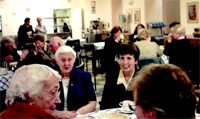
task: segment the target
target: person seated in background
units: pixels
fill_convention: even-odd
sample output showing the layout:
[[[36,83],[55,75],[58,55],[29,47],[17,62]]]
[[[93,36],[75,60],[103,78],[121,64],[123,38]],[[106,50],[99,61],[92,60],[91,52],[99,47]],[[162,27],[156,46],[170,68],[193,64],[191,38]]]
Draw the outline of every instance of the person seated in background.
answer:
[[[176,25],[181,24],[178,22],[172,22],[169,26],[170,29],[168,35],[168,40],[172,41],[170,40],[174,39],[173,34],[173,27]]]
[[[45,37],[42,35],[35,35],[33,38],[33,42],[35,43],[37,51],[38,54],[42,56],[43,59],[48,59],[49,61],[50,57],[49,58],[50,55],[50,51],[45,51],[45,45],[46,41],[45,43]]]
[[[135,66],[137,63],[139,59],[140,52],[138,47],[132,42],[123,42],[120,46],[118,51],[119,63],[118,68],[111,70],[111,71],[108,75],[107,73],[106,81],[104,86],[104,90],[102,95],[102,99],[100,103],[100,107],[101,111],[103,109],[115,108],[120,107],[119,104],[121,102],[125,100],[133,100],[133,97],[132,92],[127,90],[130,82],[136,73],[137,71]]]
[[[144,29],[145,28],[143,24],[138,24],[135,28],[134,33],[129,36],[129,41],[136,42],[136,41],[140,41],[140,39],[138,37],[138,33],[140,29]]]
[[[61,46],[56,52],[55,56],[57,64],[58,64],[60,68],[60,72],[62,76],[62,80],[60,82],[60,93],[61,91],[60,98],[62,103],[57,105],[57,109],[61,111],[59,111],[55,112],[54,115],[59,118],[72,118],[77,116],[77,114],[83,114],[95,111],[96,107],[96,97],[92,81],[91,73],[80,70],[74,69],[73,66],[75,62],[76,56],[76,52],[69,46]]]
[[[165,55],[169,56],[169,63],[172,64],[176,65],[182,68],[186,71],[189,76],[190,74],[192,59],[192,46],[189,41],[185,36],[186,34],[185,27],[179,24],[177,25],[176,25],[172,28],[173,38],[174,39],[168,39],[168,40],[165,47],[164,52]]]
[[[61,103],[58,90],[59,88],[59,80],[61,77],[56,71],[48,67],[48,66],[36,64],[31,64],[33,65],[28,65],[21,67],[17,70],[15,71],[13,76],[9,87],[6,92],[6,98],[5,102],[7,105],[7,109],[3,112],[0,114],[0,118],[55,118],[52,114],[56,108],[56,103]]]
[[[3,37],[1,41],[1,57],[0,55],[1,59],[0,58],[1,62],[0,66],[4,65],[3,64],[3,62],[7,62],[8,63],[7,65],[9,66],[9,63],[15,61],[19,61],[20,57],[18,53],[17,54],[17,49],[15,47],[13,39],[9,37]]]
[[[64,41],[60,38],[60,37],[56,36],[52,38],[51,37],[49,44],[49,48],[51,52],[50,60],[53,62],[55,62],[55,54],[58,48],[65,45]]]
[[[136,42],[134,43],[139,47],[140,51],[140,58],[153,58],[159,56],[160,56],[164,53],[163,52],[160,48],[155,42],[151,42],[151,35],[149,30],[144,29],[140,29],[138,33],[138,38],[142,41]]]
[[[29,44],[25,44],[22,48],[22,55],[19,62],[18,63],[16,67],[16,69],[24,65],[35,64],[43,64],[48,66],[52,68],[55,68],[55,65],[53,64],[48,60],[43,59],[42,56],[37,54],[36,48],[34,44],[30,43]]]
[[[61,19],[61,23],[64,25],[62,26],[63,32],[70,32],[70,30],[66,22],[65,23],[63,19]]]
[[[151,119],[166,118],[180,118],[184,119],[188,118],[195,118],[196,98],[196,97],[193,85],[191,81],[188,77],[186,73],[180,68],[172,64],[151,64],[143,67],[134,78],[133,82],[131,83],[130,90],[133,90],[134,97],[135,101],[136,109],[135,113],[138,119],[151,118]]]
[[[121,39],[122,34],[122,30],[120,26],[114,26],[111,31],[110,33],[111,35],[110,37],[106,38],[105,42],[104,51],[103,49],[103,54],[104,54],[101,61],[102,69],[106,70],[105,71],[105,72],[109,72],[112,66],[116,59],[115,60],[117,53],[118,49],[121,43],[122,37]]]

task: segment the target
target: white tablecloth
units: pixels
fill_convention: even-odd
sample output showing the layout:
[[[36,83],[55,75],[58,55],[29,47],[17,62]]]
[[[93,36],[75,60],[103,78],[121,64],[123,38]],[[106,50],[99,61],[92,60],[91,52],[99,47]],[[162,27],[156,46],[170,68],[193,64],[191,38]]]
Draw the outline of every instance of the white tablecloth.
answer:
[[[107,113],[119,113],[127,115],[129,118],[130,119],[137,119],[137,118],[134,112],[132,113],[125,113],[121,112],[121,109],[119,108],[114,108],[112,109],[108,109],[96,111],[89,113],[85,115],[79,115],[81,116],[73,119],[83,119],[81,118],[86,119],[92,119],[100,115],[100,114]],[[196,119],[200,119],[200,114],[196,113],[196,115],[195,113]]]
[[[106,42],[98,42],[94,43],[91,44],[94,44],[95,48],[95,50],[99,50],[104,49],[105,43]]]
[[[86,43],[86,39],[79,39],[80,41],[80,46],[81,46],[84,47],[82,46]],[[65,41],[64,39],[65,45],[66,43],[69,39],[66,39]],[[72,39],[70,39],[70,40],[74,40]]]
[[[109,109],[101,110],[86,114],[88,118],[91,117],[89,118],[94,118],[100,115],[100,114],[107,113],[121,113],[126,115],[129,116],[129,119],[136,119],[136,116],[134,112],[130,113],[125,113],[121,111],[121,108],[112,108],[114,109]]]

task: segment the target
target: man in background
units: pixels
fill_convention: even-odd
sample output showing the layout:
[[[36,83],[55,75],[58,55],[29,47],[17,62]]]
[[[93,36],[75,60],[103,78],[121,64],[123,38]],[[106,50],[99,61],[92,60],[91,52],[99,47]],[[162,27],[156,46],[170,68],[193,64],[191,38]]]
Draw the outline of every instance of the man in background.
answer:
[[[30,18],[27,17],[26,19],[25,17],[24,24],[19,27],[18,34],[18,47],[16,48],[21,49],[22,47],[23,46],[27,43],[33,43],[32,38],[34,34],[34,32],[32,26],[31,24],[30,26]]]
[[[70,30],[66,22],[65,23],[63,19],[61,19],[61,23],[63,24],[62,30],[63,28],[63,32],[70,32]]]

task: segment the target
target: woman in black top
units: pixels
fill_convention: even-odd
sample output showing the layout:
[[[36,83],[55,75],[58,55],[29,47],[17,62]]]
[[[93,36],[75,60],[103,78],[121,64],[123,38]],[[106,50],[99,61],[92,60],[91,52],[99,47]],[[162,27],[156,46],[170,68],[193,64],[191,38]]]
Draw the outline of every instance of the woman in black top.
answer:
[[[135,28],[134,33],[129,36],[129,41],[136,42],[136,41],[140,41],[140,40],[137,35],[139,30],[143,28],[145,28],[143,24],[138,24]]]
[[[103,68],[103,70],[104,68],[106,72],[110,71],[111,68],[115,60],[116,55],[120,44],[121,44],[121,37],[120,37],[122,33],[122,28],[121,30],[120,26],[114,26],[111,31],[110,34],[112,35],[105,40],[105,44],[103,53],[103,57],[101,63],[101,64]]]
[[[140,53],[139,49],[136,45],[131,42],[124,42],[120,45],[118,53],[119,61],[119,65],[117,66],[107,74],[106,81],[104,88],[103,94],[102,95],[102,99],[100,103],[100,109],[116,108],[119,107],[119,103],[125,100],[133,100],[133,98],[132,91],[129,91],[129,85],[132,79],[136,73],[137,72],[135,66],[137,63],[139,59],[139,55]]]

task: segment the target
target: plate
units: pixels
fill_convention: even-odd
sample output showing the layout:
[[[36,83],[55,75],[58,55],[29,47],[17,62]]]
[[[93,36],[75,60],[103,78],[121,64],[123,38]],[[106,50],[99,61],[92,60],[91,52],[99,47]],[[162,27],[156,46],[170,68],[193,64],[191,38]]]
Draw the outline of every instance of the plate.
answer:
[[[0,72],[0,75],[4,75],[7,74],[7,70],[6,72]]]
[[[94,119],[129,119],[129,117],[127,115],[118,113],[105,113],[101,114]]]
[[[122,109],[119,109],[120,114],[121,113],[128,114],[134,113],[134,111],[129,110],[131,111],[126,111],[121,108]]]

